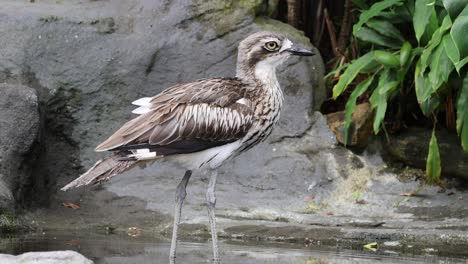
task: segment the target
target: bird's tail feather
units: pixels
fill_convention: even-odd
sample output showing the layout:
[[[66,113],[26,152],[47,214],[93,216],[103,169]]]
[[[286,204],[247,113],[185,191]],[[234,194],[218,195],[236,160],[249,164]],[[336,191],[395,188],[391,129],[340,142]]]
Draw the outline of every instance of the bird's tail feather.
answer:
[[[108,179],[133,167],[138,163],[138,160],[121,160],[120,156],[114,154],[114,155],[105,158],[97,162],[86,172],[62,188],[61,190],[65,191],[71,188],[75,188],[80,186],[87,185],[93,183],[97,183],[108,180]]]

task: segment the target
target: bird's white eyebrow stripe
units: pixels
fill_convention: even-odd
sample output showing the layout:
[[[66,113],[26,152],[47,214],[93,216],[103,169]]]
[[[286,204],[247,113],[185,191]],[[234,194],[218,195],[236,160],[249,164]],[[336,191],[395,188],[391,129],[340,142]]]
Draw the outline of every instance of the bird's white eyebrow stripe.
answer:
[[[264,43],[272,41],[278,42],[279,40],[279,39],[271,37],[272,38],[266,38],[261,41]]]
[[[249,100],[245,98],[241,98],[237,100],[236,103],[240,104],[247,105],[248,101]]]
[[[278,51],[281,52],[282,52],[287,49],[291,48],[293,44],[290,40],[286,38],[283,42],[283,44],[280,50]]]

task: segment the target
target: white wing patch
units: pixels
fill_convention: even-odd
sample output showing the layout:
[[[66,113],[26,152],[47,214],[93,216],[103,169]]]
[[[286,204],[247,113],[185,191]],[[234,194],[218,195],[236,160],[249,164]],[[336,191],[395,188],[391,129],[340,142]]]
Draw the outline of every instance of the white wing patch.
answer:
[[[244,98],[240,98],[242,99],[238,99],[236,102],[236,103],[244,105],[248,105],[248,99]]]
[[[137,114],[139,115],[144,114],[150,111],[151,109],[148,107],[140,106],[142,107],[137,108],[132,111],[132,113]]]
[[[147,160],[154,159],[157,155],[157,153],[155,152],[149,152],[151,151],[147,148],[143,149],[140,149],[132,150],[132,154],[127,157],[133,157],[139,160]]]
[[[132,102],[133,105],[141,106],[132,111],[132,113],[141,115],[150,111],[151,102],[152,97],[145,97],[141,98]]]
[[[149,106],[150,104],[150,100],[151,102],[152,97],[145,97],[138,99],[132,102],[133,105],[142,106]]]

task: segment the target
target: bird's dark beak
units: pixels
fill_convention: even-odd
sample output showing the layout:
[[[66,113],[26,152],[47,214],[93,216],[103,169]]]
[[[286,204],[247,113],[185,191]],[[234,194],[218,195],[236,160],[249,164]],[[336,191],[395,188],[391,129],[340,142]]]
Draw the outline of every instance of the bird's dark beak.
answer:
[[[286,51],[290,52],[292,55],[303,56],[312,56],[316,54],[315,52],[308,49],[300,46],[296,44],[293,44],[291,47],[285,50]]]

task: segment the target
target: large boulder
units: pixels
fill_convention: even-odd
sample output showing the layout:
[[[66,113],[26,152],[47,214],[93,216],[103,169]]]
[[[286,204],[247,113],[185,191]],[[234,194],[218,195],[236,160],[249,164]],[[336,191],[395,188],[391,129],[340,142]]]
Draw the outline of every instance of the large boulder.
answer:
[[[263,30],[279,31],[310,47],[309,41],[302,33],[286,24],[266,18],[259,18],[259,13],[268,12],[261,1],[246,2],[242,1],[163,1],[141,0],[137,1],[70,1],[58,3],[54,1],[43,1],[32,3],[13,1],[3,1],[0,13],[0,33],[6,37],[1,39],[0,62],[0,80],[19,80],[37,89],[44,108],[44,144],[48,146],[43,150],[35,176],[38,191],[31,196],[35,201],[51,202],[55,199],[76,199],[81,190],[72,194],[54,193],[62,186],[76,177],[103,155],[93,152],[95,146],[133,116],[131,102],[141,96],[151,96],[174,84],[201,78],[220,76],[234,76],[238,43],[249,34]],[[301,135],[310,127],[312,121],[308,114],[319,106],[325,98],[325,92],[322,82],[324,67],[320,55],[309,58],[293,58],[279,70],[280,82],[284,89],[286,102],[280,123],[270,141],[276,141]],[[167,173],[159,177],[159,171],[151,173],[158,177],[140,177],[148,172],[136,169],[126,176],[128,180],[139,181],[148,186],[170,178],[171,182],[167,187],[171,189],[182,173],[172,165],[163,165]],[[250,166],[261,167],[265,164],[275,164],[278,157],[265,146],[252,150],[250,156],[259,158],[249,162]],[[101,190],[106,191],[114,185],[112,192],[117,195],[126,195],[127,187],[120,188],[113,180]],[[243,161],[229,168],[229,172],[235,175],[244,175],[246,166]],[[281,160],[283,169],[291,168],[297,162],[287,157]],[[151,191],[140,195],[145,202],[151,200],[155,193]],[[265,173],[276,168],[267,166],[265,170],[254,173]],[[99,205],[102,199],[95,197],[95,203]],[[86,193],[87,198],[98,194]],[[50,190],[53,195],[46,195]]]
[[[95,228],[111,233],[115,228],[129,232],[163,233],[171,230],[175,188],[182,177],[184,169],[164,161],[144,169],[135,168],[104,184],[61,193],[60,188],[83,172],[103,155],[93,152],[95,146],[133,116],[131,102],[140,97],[153,95],[176,83],[209,77],[234,75],[237,44],[249,34],[262,30],[280,31],[309,46],[307,39],[296,29],[277,21],[259,17],[265,10],[263,1],[195,0],[154,1],[150,0],[128,1],[39,1],[32,3],[4,0],[0,12],[0,32],[4,37],[0,38],[0,80],[24,82],[37,90],[44,113],[43,149],[35,171],[34,193],[28,198],[47,204],[29,215],[28,221],[41,227],[66,229]],[[221,235],[235,237],[252,235],[261,238],[319,236],[320,241],[336,238],[363,241],[352,228],[384,226],[393,230],[379,230],[382,237],[388,232],[398,232],[403,237],[404,231],[414,228],[458,228],[454,233],[466,229],[467,199],[457,199],[463,194],[449,195],[436,192],[437,188],[429,187],[419,192],[425,197],[402,197],[400,193],[411,193],[419,188],[417,181],[406,182],[399,179],[397,173],[388,171],[376,151],[357,155],[337,144],[322,115],[314,112],[326,95],[322,84],[323,64],[319,56],[309,58],[293,58],[278,71],[286,102],[278,127],[266,142],[227,163],[219,170],[217,210]],[[190,181],[183,215],[184,231],[192,231],[197,235],[207,235],[206,227],[207,221],[204,197],[208,176],[206,172],[196,172]],[[432,211],[443,216],[442,220],[421,224],[416,220]],[[348,226],[348,233],[336,229],[319,232],[310,229],[308,225],[333,226]],[[371,230],[364,237],[371,239],[377,231]],[[445,239],[456,239],[448,235]],[[451,210],[441,210],[449,206]]]
[[[92,264],[93,262],[82,255],[74,251],[67,250],[65,251],[59,251],[37,252],[30,252],[15,256],[6,254],[0,254],[0,263],[17,264],[34,264],[38,263],[45,264]]]
[[[432,131],[428,129],[418,128],[410,128],[400,134],[393,136],[386,146],[391,159],[399,161],[413,167],[424,169],[426,168],[426,161],[429,148],[429,143],[432,135]],[[455,133],[450,133],[445,130],[438,130],[436,134],[439,147],[442,169],[442,176],[456,177],[462,180],[468,180],[468,153],[464,152],[461,146],[460,141]]]
[[[21,85],[6,84],[2,83],[0,86],[0,214],[2,213],[1,209],[12,209],[15,204],[15,200],[22,200],[25,193],[26,186],[30,184],[31,165],[35,162],[35,156],[29,154],[33,144],[37,140],[40,124],[39,119],[38,99],[35,90]]]
[[[42,100],[51,102],[53,108],[59,103],[64,106],[56,115],[68,120],[63,135],[71,142],[76,142],[80,162],[87,168],[98,156],[93,150],[96,145],[132,116],[130,102],[140,97],[153,95],[174,84],[209,77],[234,75],[238,43],[249,34],[262,30],[274,30],[282,32],[309,46],[308,41],[300,32],[285,24],[269,19],[256,19],[256,15],[262,8],[262,0],[247,5],[242,2],[232,1],[161,1],[141,0],[136,2],[120,1],[69,1],[58,4],[52,1],[31,4],[14,1],[3,1],[0,13],[0,32],[8,38],[1,39],[3,48],[0,52],[0,79],[21,79],[40,91]],[[307,113],[318,106],[317,102],[324,100],[325,92],[322,84],[323,64],[319,56],[304,59],[294,58],[280,70],[280,81],[285,90],[286,106],[277,136],[301,134],[310,124]],[[63,177],[63,168],[60,168],[60,185],[71,179]],[[50,120],[56,123],[62,120]]]

